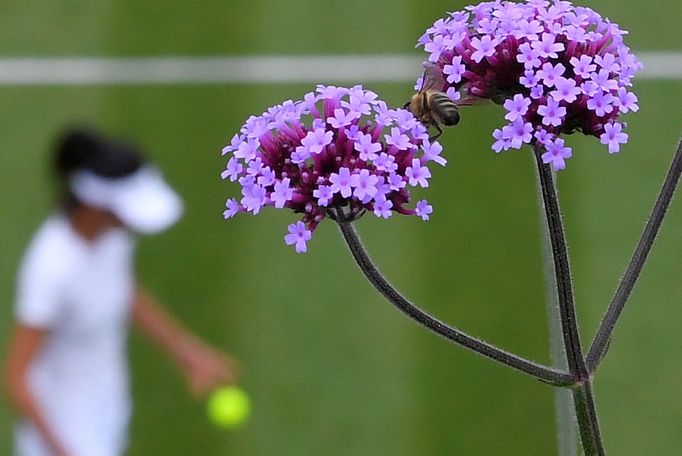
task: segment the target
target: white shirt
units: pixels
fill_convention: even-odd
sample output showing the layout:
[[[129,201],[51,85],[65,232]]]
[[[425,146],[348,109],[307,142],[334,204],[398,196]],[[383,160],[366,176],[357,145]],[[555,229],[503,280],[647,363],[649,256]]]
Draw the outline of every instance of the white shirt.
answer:
[[[131,407],[129,392],[126,341],[134,292],[133,265],[134,240],[130,234],[120,229],[109,230],[93,241],[87,241],[76,233],[65,216],[55,214],[45,222],[34,237],[23,259],[19,274],[15,313],[19,324],[49,330],[46,342],[29,370],[28,383],[42,413],[59,440],[73,456],[116,456],[122,454],[127,442],[127,429]],[[17,454],[21,456],[49,456],[40,436],[31,424],[23,422],[17,426]]]

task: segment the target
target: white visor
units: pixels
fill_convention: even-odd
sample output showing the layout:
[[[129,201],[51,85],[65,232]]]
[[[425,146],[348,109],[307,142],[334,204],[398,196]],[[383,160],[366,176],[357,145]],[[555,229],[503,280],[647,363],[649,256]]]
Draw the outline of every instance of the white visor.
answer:
[[[85,170],[75,172],[70,179],[70,189],[79,201],[92,206],[108,210],[118,217],[125,225],[134,231],[147,234],[160,232],[168,228],[177,222],[182,214],[183,208],[182,202],[179,197],[164,180],[160,172],[153,167],[145,166],[129,176],[118,178],[105,178]]]

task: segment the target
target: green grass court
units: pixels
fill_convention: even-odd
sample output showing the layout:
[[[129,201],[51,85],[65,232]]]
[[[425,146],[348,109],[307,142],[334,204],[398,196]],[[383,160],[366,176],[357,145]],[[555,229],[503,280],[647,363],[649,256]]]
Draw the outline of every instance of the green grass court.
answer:
[[[0,252],[0,359],[10,325],[15,271],[23,248],[52,205],[47,163],[49,144],[61,126],[81,120],[141,143],[186,201],[186,215],[177,227],[157,237],[140,239],[138,275],[191,329],[240,358],[246,368],[241,383],[251,394],[254,408],[251,423],[241,431],[226,433],[208,425],[202,404],[192,401],[173,365],[136,333],[130,343],[135,404],[130,455],[349,456],[556,455],[552,389],[451,345],[404,319],[365,282],[332,222],[320,225],[306,255],[297,255],[281,240],[295,214],[272,210],[222,221],[224,199],[238,193],[237,187],[218,179],[225,162],[219,151],[249,115],[288,98],[298,98],[313,85],[186,84],[182,85],[0,87],[3,152],[0,156]],[[542,362],[550,363],[534,170],[530,148],[496,156],[490,149],[492,130],[503,123],[502,107],[463,108],[461,126],[447,130],[442,138],[449,166],[436,169],[430,189],[415,193],[435,206],[431,221],[396,216],[386,221],[368,215],[357,224],[371,255],[397,287],[428,311],[468,332]],[[396,0],[330,2],[258,0],[254,1],[66,0],[7,0],[0,8],[0,56],[80,56],[84,57],[409,53],[421,32],[445,12],[462,8],[465,2]],[[583,345],[588,345],[633,250],[664,177],[681,132],[682,80],[634,80],[641,111],[626,116],[630,140],[619,155],[610,156],[596,138],[568,137],[575,154],[558,178],[570,250]],[[682,453],[682,331],[682,197],[678,193],[595,382],[602,432],[610,455],[674,455]],[[636,51],[680,51],[682,2],[665,0],[654,8],[643,2],[602,0],[588,4],[631,32],[626,42]],[[408,99],[413,84],[366,84],[397,107]],[[5,400],[0,401],[0,455],[10,455],[11,415]]]

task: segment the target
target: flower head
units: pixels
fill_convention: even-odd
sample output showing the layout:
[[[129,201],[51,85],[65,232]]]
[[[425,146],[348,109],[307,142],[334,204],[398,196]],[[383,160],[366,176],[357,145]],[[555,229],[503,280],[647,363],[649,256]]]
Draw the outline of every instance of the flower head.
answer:
[[[612,152],[628,139],[618,121],[621,114],[638,110],[637,97],[628,90],[635,72],[642,66],[623,41],[624,31],[616,24],[589,8],[577,7],[566,1],[527,0],[519,3],[497,0],[470,6],[436,21],[419,40],[418,46],[423,46],[430,56],[424,66],[432,66],[441,72],[445,86],[443,90],[453,94],[461,92],[470,98],[484,98],[504,106],[507,125],[493,131],[493,151],[500,152],[527,143],[551,153],[554,169],[562,169],[566,158],[570,157],[570,148],[564,145],[556,146],[559,135],[579,132],[599,138]],[[529,125],[532,139],[527,142]]]
[[[302,219],[289,226],[284,242],[300,253],[307,252],[307,243],[320,222],[339,209],[356,217],[366,211],[387,219],[394,213],[416,215],[426,220],[433,209],[424,202],[414,208],[407,207],[411,197],[408,187],[427,187],[431,175],[428,165],[433,162],[443,165],[447,162],[441,155],[442,148],[438,142],[430,142],[424,128],[408,110],[390,109],[374,93],[359,86],[348,88],[318,85],[317,91],[306,94],[301,101],[288,101],[270,108],[259,116],[251,116],[223,152],[227,156],[227,165],[221,177],[240,184],[242,197],[228,199],[224,217],[228,219],[243,211],[258,214],[264,207],[287,208],[302,215]]]

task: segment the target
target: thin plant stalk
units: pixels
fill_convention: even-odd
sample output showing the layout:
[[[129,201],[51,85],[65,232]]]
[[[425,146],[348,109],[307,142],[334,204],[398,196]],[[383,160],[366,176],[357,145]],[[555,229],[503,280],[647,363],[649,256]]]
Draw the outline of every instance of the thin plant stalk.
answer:
[[[580,431],[583,450],[586,456],[604,456],[606,453],[602,441],[599,426],[591,380],[588,379],[581,382],[572,390],[578,425]]]
[[[553,367],[563,370],[568,370],[566,353],[563,342],[555,275],[550,238],[546,219],[544,215],[541,188],[538,180],[538,200],[541,213],[541,243],[543,258],[543,270],[547,315],[550,340],[551,357]],[[556,388],[554,392],[555,419],[556,423],[558,456],[578,456],[578,441],[576,429],[576,418],[571,391],[564,388]]]
[[[573,296],[569,259],[558,199],[550,166],[544,163],[541,157],[543,151],[535,147],[535,155],[544,209],[551,245],[562,333],[569,371],[577,381],[573,388],[574,405],[583,448],[586,456],[601,456],[605,454],[600,432],[597,414],[592,391],[591,379],[587,371],[581,346]]]
[[[594,372],[601,360],[606,354],[612,334],[643,267],[659,230],[682,173],[682,141],[680,141],[667,175],[654,207],[625,273],[602,320],[588,352],[587,359],[587,368],[590,373]]]
[[[536,149],[535,154],[546,220],[550,237],[555,277],[564,344],[570,372],[578,376],[580,381],[588,377],[583,357],[573,297],[572,282],[567,248],[558,199],[550,166],[542,161],[542,150]]]

